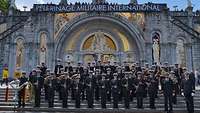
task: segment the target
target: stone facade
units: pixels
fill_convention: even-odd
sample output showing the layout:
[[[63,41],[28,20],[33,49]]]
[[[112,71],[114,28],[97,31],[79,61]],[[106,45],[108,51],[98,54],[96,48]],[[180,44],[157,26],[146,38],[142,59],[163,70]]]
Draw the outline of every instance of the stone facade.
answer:
[[[13,33],[8,37],[0,41],[1,53],[1,70],[3,65],[8,64],[10,72],[10,76],[12,76],[16,68],[17,56],[17,40],[19,39],[23,40],[22,56],[19,56],[22,60],[20,65],[21,69],[29,72],[40,63],[41,42],[40,37],[42,33],[46,35],[45,53],[43,54],[48,68],[53,69],[57,58],[63,59],[63,63],[68,60],[72,61],[74,65],[79,61],[86,63],[85,58],[88,54],[94,56],[99,54],[102,55],[106,54],[105,58],[110,55],[113,55],[115,60],[121,63],[126,60],[131,63],[136,62],[143,64],[147,62],[150,64],[154,63],[152,56],[152,47],[153,43],[152,38],[155,33],[159,35],[160,41],[160,63],[168,62],[171,65],[177,62],[177,42],[179,39],[183,41],[184,52],[182,54],[185,63],[182,64],[191,70],[200,68],[200,38],[194,37],[190,35],[172,23],[170,15],[172,15],[178,18],[189,26],[193,27],[197,25],[195,22],[200,19],[200,15],[193,15],[192,10],[181,11],[179,12],[166,10],[158,13],[77,13],[57,14],[43,13],[30,15],[32,12],[20,12],[20,15],[28,16],[28,21],[30,22],[25,23],[24,27]],[[93,36],[97,31],[103,32],[103,34],[113,40],[113,42],[116,46],[116,51],[83,51],[82,48],[84,43],[88,38],[89,36]],[[6,22],[8,27],[16,24],[13,18]],[[192,11],[192,17],[190,14]]]

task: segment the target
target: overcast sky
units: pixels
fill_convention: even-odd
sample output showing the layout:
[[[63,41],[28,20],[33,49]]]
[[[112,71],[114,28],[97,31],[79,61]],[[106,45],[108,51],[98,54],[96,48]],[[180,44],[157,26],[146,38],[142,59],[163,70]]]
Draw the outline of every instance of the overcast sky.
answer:
[[[139,3],[145,3],[149,2],[158,3],[167,3],[167,4],[170,9],[170,10],[174,10],[173,6],[178,6],[178,9],[185,9],[187,5],[187,0],[138,0]],[[60,0],[16,0],[16,4],[19,10],[20,8],[22,11],[23,7],[23,6],[27,6],[29,10],[31,7],[32,9],[33,4],[40,3],[38,4],[48,3],[46,2],[50,3],[51,2],[56,4],[59,3]],[[200,0],[192,0],[192,4],[194,8],[194,11],[198,10],[196,9],[200,10]],[[107,0],[108,2],[119,3],[128,4],[130,0]],[[73,3],[77,1],[84,2],[90,2],[93,0],[68,0],[69,4],[71,2]]]

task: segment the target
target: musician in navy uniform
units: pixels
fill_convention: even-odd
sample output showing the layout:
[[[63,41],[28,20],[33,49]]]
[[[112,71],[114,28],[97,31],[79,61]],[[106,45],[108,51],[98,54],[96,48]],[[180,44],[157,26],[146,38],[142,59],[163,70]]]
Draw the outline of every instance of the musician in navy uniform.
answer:
[[[59,92],[59,100],[62,100],[63,94],[62,96],[63,92],[62,94],[61,83],[61,79],[58,79],[62,76],[64,76],[64,68],[62,68],[60,69],[60,73],[61,74],[57,75],[58,80],[57,78],[57,87],[56,85],[57,89],[56,87],[58,94]]]
[[[75,106],[76,108],[80,108],[80,95],[81,97],[80,92],[81,92],[80,85],[80,74],[79,73],[75,75],[74,75],[72,79],[73,79],[75,87],[74,85],[75,92],[74,90],[75,95],[76,99],[75,97]]]
[[[25,92],[25,87],[27,86],[24,86],[19,90],[18,95],[18,107],[19,109],[22,105],[23,109],[25,106],[25,101],[26,97]],[[21,86],[27,82],[28,80],[26,76],[26,72],[22,71],[22,75],[19,79],[20,83],[18,84]]]
[[[66,67],[65,65],[64,71],[69,73],[69,77],[71,77],[73,74],[73,67],[72,67],[70,62],[68,60],[67,65]],[[81,67],[81,66],[80,65],[80,67]],[[77,71],[78,73],[78,70]]]
[[[78,64],[76,68],[76,72],[82,74],[83,74],[84,70],[84,67],[83,67],[81,62],[78,62]]]
[[[181,92],[181,81],[183,73],[183,69],[178,66],[180,65],[176,63],[174,67],[174,70],[173,70],[175,74],[176,78],[178,81],[178,94],[182,93]]]
[[[120,66],[118,67],[117,68],[117,75],[119,76],[117,76],[119,83],[118,82],[119,94],[119,101],[122,101],[123,93],[122,82],[121,81],[124,76],[124,73],[122,73],[122,70]]]
[[[62,63],[61,65],[61,60],[59,59],[57,59],[57,63],[55,67],[54,72],[57,77],[60,76],[61,70],[63,67]]]
[[[128,80],[129,80],[130,94],[130,101],[133,101],[133,98],[136,97],[135,90],[136,92],[136,83],[137,79],[135,73],[131,72],[129,72],[130,75]]]
[[[104,67],[101,62],[102,61],[98,61],[95,68],[100,70],[101,75],[102,73],[103,71],[104,73]]]
[[[108,65],[107,68],[106,78],[109,82],[110,83],[111,79],[113,78],[113,74],[111,72],[111,68],[108,68]],[[106,84],[108,85],[106,86],[107,88],[107,99],[110,103],[111,99],[111,84]]]
[[[41,88],[43,87],[43,83],[44,79],[40,74],[41,74],[41,71],[40,70],[36,70],[36,74],[37,73],[35,77],[34,78],[33,87],[34,85],[35,99],[35,106],[33,107],[40,107],[41,93]]]
[[[59,77],[61,85],[62,100],[62,106],[63,108],[67,108],[68,106],[68,94],[69,96],[68,92],[70,88],[71,83],[71,79],[69,77],[69,73],[68,72],[64,72],[64,75],[63,75]]]
[[[40,68],[41,72],[41,76],[44,76],[45,79],[45,73],[46,75],[47,68],[44,62],[42,62]]]
[[[183,80],[182,81],[182,87],[183,91],[182,89],[182,94],[185,98],[187,109],[188,113],[194,113],[194,104],[193,100],[194,102],[194,97],[193,97],[195,93],[195,88],[193,84],[194,84],[194,81],[190,78],[190,74],[189,72],[185,72],[184,74],[185,76]]]
[[[113,108],[118,108],[119,94],[119,82],[120,82],[117,77],[118,77],[117,73],[114,73],[113,75],[114,77],[111,81],[112,90],[113,104]]]
[[[44,83],[48,88],[47,87],[48,91],[47,89],[48,95],[48,107],[50,108],[54,107],[54,99],[56,88],[57,82],[57,78],[55,74],[53,73],[55,72],[50,72],[50,76],[47,76],[44,81]]]
[[[75,89],[76,91],[75,86],[76,86],[75,81],[71,78],[75,78],[74,77],[77,73],[76,68],[73,68],[73,72],[71,74],[69,73],[70,78],[72,79],[70,88],[71,90],[71,96],[72,100],[75,100],[76,99],[75,94]]]
[[[101,106],[102,108],[106,108],[107,95],[106,90],[106,85],[109,81],[105,79],[106,74],[104,73],[102,73],[102,76],[100,82],[99,80],[100,92],[101,102]]]
[[[94,83],[95,87],[94,85],[95,91],[95,100],[98,101],[99,101],[100,97],[99,92],[100,92],[99,85],[99,81],[101,80],[101,76],[100,71],[99,69],[96,69],[94,75],[93,74],[95,81],[95,85]]]
[[[129,104],[130,100],[129,95],[130,97],[129,93],[130,95],[129,90],[128,76],[129,76],[128,72],[125,72],[125,74],[124,79],[123,77],[121,82],[122,82],[123,91],[124,105],[126,109],[129,109],[130,102]]]
[[[88,106],[88,108],[93,108],[94,107],[93,103],[94,105],[94,82],[95,82],[94,78],[92,74],[94,72],[90,71],[89,74],[89,75],[86,79],[86,95]]]
[[[179,92],[179,86],[177,76],[175,76],[175,72],[174,71],[170,71],[170,77],[173,82],[173,97],[172,98],[173,104],[177,104],[177,95]]]
[[[137,108],[143,109],[143,99],[145,95],[144,94],[147,87],[147,85],[144,81],[143,79],[142,72],[138,71],[140,72],[137,72],[137,76],[138,76],[136,83],[136,90],[137,104]]]
[[[150,74],[148,78],[148,84],[147,82],[148,86],[148,92],[149,98],[150,108],[152,109],[156,109],[155,104],[155,98],[157,97],[157,93],[158,87],[157,89],[158,85],[157,87],[158,82],[158,78],[157,80],[154,74],[154,71],[152,70],[148,71],[150,72]]]
[[[48,88],[47,84],[44,84],[45,97],[46,102],[48,99]],[[47,69],[46,72],[43,77],[44,77],[44,79],[48,77],[49,75],[50,77],[50,69]]]
[[[169,77],[169,73],[165,73],[164,77],[165,77],[163,80],[163,89],[165,104],[165,112],[168,113],[172,113],[173,111],[172,97],[173,95],[173,82]]]
[[[86,78],[89,76],[88,69],[85,67],[84,66],[83,73],[80,73],[80,82],[79,80],[80,84],[81,96],[82,101],[83,99],[84,101],[86,96],[84,95],[86,95],[85,92],[86,87],[85,84]]]

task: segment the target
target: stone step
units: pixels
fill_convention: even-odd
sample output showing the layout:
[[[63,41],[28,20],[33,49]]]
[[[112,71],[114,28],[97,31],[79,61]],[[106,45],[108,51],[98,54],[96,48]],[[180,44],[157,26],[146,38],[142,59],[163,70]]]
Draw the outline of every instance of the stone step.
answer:
[[[8,102],[5,102],[5,89],[0,89],[0,107],[9,107],[13,108],[14,107],[16,103],[14,99],[13,101],[13,97],[15,94],[14,90],[9,90],[9,93]],[[173,105],[174,109],[185,109],[186,107],[185,101],[183,96],[179,95],[177,97],[177,105]],[[159,109],[163,109],[164,107],[164,96],[161,94],[159,94],[157,99],[156,100],[156,108]],[[198,109],[200,109],[200,91],[196,91],[196,95],[194,97],[194,102],[195,110]],[[56,91],[55,95],[54,104],[55,107],[53,108],[58,108],[62,109],[62,101],[58,99],[58,94]],[[48,108],[48,103],[44,98],[44,93],[42,90],[41,97],[41,107],[44,108]],[[69,96],[68,99],[68,107],[72,109],[75,109],[75,104],[74,100],[71,100],[71,96]],[[97,109],[101,109],[101,102],[95,100],[94,103],[94,108]],[[136,103],[136,98],[135,96],[133,102],[130,102],[130,108],[136,109],[137,101]],[[149,98],[144,98],[143,104],[144,102],[144,108],[148,108],[149,106]],[[81,108],[87,109],[87,101],[85,100],[83,101],[81,101]],[[33,108],[34,104],[30,102],[26,102],[26,107],[29,108]],[[107,109],[112,109],[112,105],[113,106],[111,102],[107,102]],[[121,102],[119,102],[119,108],[124,108],[124,104],[123,101]]]
[[[185,103],[185,100],[181,99],[179,99],[178,101],[177,99],[177,104],[180,104]],[[164,100],[158,100],[160,101],[156,100],[156,103],[160,104],[164,104]],[[144,99],[143,103],[149,103],[149,99]],[[9,97],[8,102],[14,102],[16,101],[11,98],[10,99]],[[200,104],[200,101],[194,100],[194,104]],[[54,99],[54,102],[58,102],[58,103],[63,101],[56,99]],[[41,103],[43,103],[48,102],[44,100],[46,99],[41,99]],[[5,98],[1,98],[3,99],[0,99],[1,102],[5,102]],[[74,102],[74,100],[69,99],[68,102]],[[98,101],[95,100],[95,103],[100,103],[100,100]],[[133,102],[132,100],[131,102],[136,103],[136,99],[135,98]],[[81,102],[83,102],[87,100],[82,101],[81,99]],[[123,103],[123,100],[122,101]]]
[[[44,107],[36,108],[28,107],[15,109],[13,108],[9,108],[11,107],[7,106],[3,108],[1,106],[0,109],[4,109],[8,111],[10,110],[15,111],[15,110],[20,111],[32,111],[39,112],[37,111],[42,112],[40,111],[45,112],[68,112],[72,113],[71,112],[75,113],[79,112],[84,113],[84,112],[91,113],[102,113],[102,109],[100,108],[78,108],[72,107],[64,108],[60,107],[48,108]],[[134,108],[127,109],[121,108],[116,109],[110,108],[106,108],[108,109],[103,109],[103,112],[115,113],[119,112],[122,113],[127,112],[127,113],[129,112],[134,113],[132,112],[137,113],[162,113],[164,109],[162,108],[158,108],[155,110],[153,110],[149,108],[140,109]],[[186,109],[179,108],[174,108],[173,110],[177,112],[175,113],[187,113]],[[198,113],[199,113],[200,109],[195,109],[195,112]]]
[[[3,102],[0,102],[0,106],[13,106],[17,103],[11,102],[5,102],[7,103]],[[184,108],[187,106],[184,104],[176,104],[178,105],[173,105],[174,108]],[[54,103],[54,106],[57,107],[62,107],[62,103]],[[163,108],[164,106],[164,104],[156,104],[156,107],[159,108]],[[41,103],[41,107],[48,107],[48,103]],[[113,104],[108,103],[106,104],[108,108],[112,108]],[[132,104],[134,103],[130,103],[130,106],[131,108],[134,107],[132,108],[136,107],[136,103]],[[81,107],[86,107],[87,109],[87,103],[81,103]],[[68,103],[68,106],[71,107],[75,106],[75,103]],[[26,106],[30,106],[30,107],[34,105],[31,103],[26,103]],[[101,107],[101,104],[96,104],[95,102],[94,106],[97,107]],[[143,104],[145,108],[150,106],[148,105],[150,104],[145,104],[145,103]],[[195,104],[195,106],[194,104],[195,108],[199,108],[199,104]],[[124,104],[119,104],[120,109],[122,107],[124,107]]]
[[[12,106],[16,103],[14,102],[0,102],[0,106],[5,105],[5,106],[8,105]],[[185,105],[185,103],[180,104],[174,105],[174,107],[184,107]],[[58,102],[60,103],[54,103],[55,106],[62,106],[62,102]],[[87,106],[87,102],[81,102],[82,107],[83,106]],[[74,106],[75,105],[74,101],[73,103],[71,102],[67,104],[70,106]],[[41,106],[47,106],[48,104],[46,101],[45,103],[41,103]],[[101,104],[99,103],[94,103],[94,106],[101,106]],[[130,101],[130,106],[135,107],[134,105],[136,105],[136,103],[131,103]],[[159,106],[164,106],[164,104],[160,104],[156,103],[156,106],[161,107]],[[32,106],[32,103],[26,103],[27,106]],[[112,108],[112,103],[107,103],[107,106],[111,106]],[[149,103],[144,103],[144,106],[149,106]],[[195,104],[195,107],[199,108],[199,104]],[[119,107],[121,104],[122,108],[124,104],[123,103],[119,103]]]

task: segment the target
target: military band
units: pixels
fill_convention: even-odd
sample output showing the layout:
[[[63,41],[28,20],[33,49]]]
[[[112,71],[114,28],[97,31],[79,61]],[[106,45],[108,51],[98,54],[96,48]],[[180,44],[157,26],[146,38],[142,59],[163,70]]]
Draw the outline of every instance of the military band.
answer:
[[[181,68],[176,64],[173,66],[166,66],[169,64],[166,63],[162,66],[154,65],[150,67],[148,63],[142,68],[138,62],[130,66],[126,61],[121,67],[117,62],[113,65],[109,62],[106,64],[102,64],[101,61],[88,63],[88,66],[83,66],[81,62],[78,63],[76,67],[73,67],[71,63],[67,61],[67,67],[62,65],[60,59],[55,67],[54,71],[50,72],[51,70],[46,68],[45,64],[35,70],[32,71],[29,77],[29,81],[33,86],[35,98],[35,107],[40,107],[41,92],[44,87],[45,96],[45,100],[49,103],[49,107],[54,107],[54,103],[55,93],[59,93],[59,99],[62,104],[62,108],[68,108],[68,103],[70,99],[74,101],[74,106],[77,108],[81,108],[81,103],[86,100],[88,108],[95,108],[94,102],[101,102],[101,108],[106,109],[108,102],[112,104],[114,109],[119,108],[119,103],[123,103],[125,109],[129,109],[131,104],[135,99],[137,102],[137,108],[142,109],[145,107],[143,104],[144,99],[148,97],[149,99],[149,109],[156,109],[156,99],[159,93],[164,94],[165,108],[166,113],[171,113],[173,110],[173,104],[177,104],[177,96],[182,92],[186,99],[187,107],[189,113],[193,113],[194,109],[193,101],[194,87],[194,83],[195,81],[192,73],[187,73],[186,74],[187,70]],[[24,98],[23,96],[19,96],[19,106],[24,106]],[[22,73],[22,77],[19,79],[22,84],[28,80],[24,78]],[[23,95],[24,95],[23,89],[19,91],[19,95]],[[23,101],[21,105],[21,97]]]

